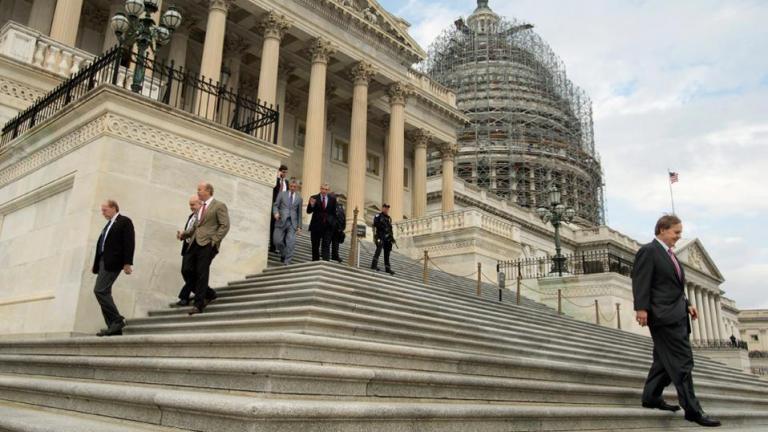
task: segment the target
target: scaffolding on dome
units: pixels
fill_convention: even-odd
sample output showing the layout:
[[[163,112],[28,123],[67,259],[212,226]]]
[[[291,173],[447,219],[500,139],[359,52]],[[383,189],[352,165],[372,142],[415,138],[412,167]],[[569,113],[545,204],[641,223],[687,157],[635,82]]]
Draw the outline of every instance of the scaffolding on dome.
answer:
[[[547,203],[546,190],[553,183],[561,190],[563,203],[577,210],[578,222],[584,225],[604,224],[603,182],[600,161],[594,145],[591,99],[567,78],[564,65],[547,44],[532,29],[532,25],[513,20],[502,19],[487,7],[487,0],[478,0],[478,7],[466,22],[462,19],[456,21],[453,28],[445,30],[430,47],[428,58],[421,68],[435,80],[456,91],[458,107],[472,119],[458,133],[459,152],[456,158],[456,174],[461,178],[524,207],[535,208]],[[439,155],[432,153],[428,170],[433,174],[440,172]]]

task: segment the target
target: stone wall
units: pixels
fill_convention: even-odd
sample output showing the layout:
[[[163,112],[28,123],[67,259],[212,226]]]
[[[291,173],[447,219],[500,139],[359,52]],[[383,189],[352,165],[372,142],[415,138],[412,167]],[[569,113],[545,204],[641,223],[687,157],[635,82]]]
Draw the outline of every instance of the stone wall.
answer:
[[[137,233],[133,275],[121,275],[114,287],[114,298],[123,315],[133,318],[174,299],[182,283],[180,273],[180,244],[174,237],[188,217],[188,199],[199,181],[206,180],[215,185],[215,198],[228,204],[232,227],[213,265],[211,285],[218,285],[265,268],[271,184],[280,159],[289,156],[287,151],[110,86],[102,86],[3,148],[0,157],[0,286],[11,287],[0,292],[0,335],[92,333],[104,324],[92,291],[95,278],[90,272],[97,238],[105,222],[99,211],[99,204],[108,197],[119,201],[122,213],[132,219]]]

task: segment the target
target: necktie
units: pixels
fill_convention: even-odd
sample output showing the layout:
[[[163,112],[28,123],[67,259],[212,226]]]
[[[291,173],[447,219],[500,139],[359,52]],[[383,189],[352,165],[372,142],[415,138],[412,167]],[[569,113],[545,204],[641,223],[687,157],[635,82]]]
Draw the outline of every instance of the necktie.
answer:
[[[679,280],[683,280],[682,279],[681,269],[675,255],[673,252],[671,248],[670,247],[667,251],[675,267],[676,273],[678,277]]]
[[[324,210],[326,207],[326,197],[324,194],[322,197],[322,206]]]
[[[293,193],[292,191],[289,195],[289,207],[292,206],[293,198]]]
[[[206,211],[207,207],[206,203],[204,201],[201,210],[200,222],[202,222],[205,216]]]
[[[112,221],[110,220],[109,220],[103,229],[99,238],[99,245],[100,243],[99,249],[101,253],[103,253],[105,244],[107,230],[108,230],[110,226]]]

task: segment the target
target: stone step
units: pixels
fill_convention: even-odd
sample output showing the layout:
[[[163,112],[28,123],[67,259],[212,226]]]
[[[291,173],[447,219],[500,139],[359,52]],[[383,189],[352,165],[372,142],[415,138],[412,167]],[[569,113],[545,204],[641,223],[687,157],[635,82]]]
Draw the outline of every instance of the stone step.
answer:
[[[461,329],[454,323],[433,322],[411,314],[398,314],[382,309],[357,306],[355,312],[347,312],[348,304],[328,305],[318,297],[308,297],[291,299],[292,304],[281,307],[273,305],[265,310],[251,309],[245,311],[223,312],[210,312],[192,317],[155,317],[131,321],[124,331],[128,334],[138,334],[180,332],[261,331],[265,330],[280,331],[289,330],[325,334],[409,344],[440,347],[471,352],[499,353],[504,355],[546,359],[552,358],[579,363],[594,363],[616,368],[631,369],[648,366],[650,357],[647,353],[642,363],[625,356],[621,357],[601,352],[593,347],[585,347],[581,350],[532,345],[523,338],[492,334],[484,329]],[[713,369],[709,373],[733,379],[740,379],[732,374]],[[703,364],[701,370],[708,370]]]
[[[571,347],[580,348],[583,344],[582,338],[553,333],[548,329],[539,331],[540,322],[527,326],[517,322],[510,322],[507,316],[499,315],[498,321],[490,312],[477,313],[469,309],[456,311],[456,305],[436,297],[443,304],[437,309],[425,309],[425,295],[434,297],[433,293],[425,293],[420,297],[413,295],[411,303],[404,304],[404,298],[412,294],[407,289],[400,292],[394,292],[396,287],[392,286],[379,290],[370,284],[363,290],[357,289],[355,284],[360,282],[360,278],[348,279],[346,285],[341,282],[346,280],[344,274],[337,273],[330,277],[317,272],[303,272],[296,281],[275,289],[272,283],[265,281],[273,292],[264,295],[234,296],[231,290],[222,294],[222,303],[215,302],[207,309],[211,313],[233,311],[246,312],[252,309],[262,308],[267,309],[271,306],[286,306],[311,303],[307,297],[321,295],[326,299],[331,297],[338,302],[348,301],[349,307],[345,308],[343,302],[332,305],[341,310],[355,308],[365,305],[386,309],[385,313],[396,311],[409,313],[418,318],[428,317],[442,320],[449,325],[460,322],[474,326],[483,326],[485,332],[497,333],[503,331],[515,333],[519,344],[536,344],[559,349]],[[616,339],[604,341],[600,340],[591,343],[590,352],[599,347],[603,353],[614,354],[621,358],[637,356],[647,357],[651,346],[648,338],[643,338],[643,344],[638,347],[630,344],[616,345]],[[176,317],[178,322],[185,322],[189,320],[184,311],[176,309],[153,312],[152,317]],[[723,366],[701,356],[698,360],[700,366],[713,363],[719,368]],[[328,284],[320,291],[311,287],[324,283]],[[151,321],[131,321],[132,325],[143,324]],[[618,335],[622,337],[628,333],[614,331],[614,337]],[[487,326],[488,321],[495,322],[492,327]],[[290,298],[304,295],[300,300]],[[359,296],[350,296],[349,293],[359,293]],[[580,327],[584,327],[584,323],[578,323]]]
[[[2,401],[0,405],[0,431],[5,432],[180,432],[187,429],[158,426],[106,417],[73,412],[24,404]]]
[[[315,362],[338,365],[408,370],[507,378],[514,378],[587,384],[641,388],[645,377],[646,370],[619,370],[592,364],[577,365],[556,360],[531,359],[493,355],[480,355],[442,350],[352,340],[314,335],[283,333],[232,333],[228,334],[203,334],[128,336],[117,338],[102,338],[92,337],[42,341],[7,342],[0,344],[0,355],[50,356],[57,357],[83,356],[90,357],[150,357],[159,358],[252,359]],[[752,395],[756,397],[768,397],[768,388],[758,382],[742,383],[714,378],[694,372],[697,385],[704,391],[719,392],[725,395]]]
[[[204,362],[194,358],[114,357],[16,355],[0,355],[0,374],[13,375],[29,375],[146,384],[160,384],[166,386],[200,388],[275,394],[288,394],[336,397],[410,399],[438,401],[446,400],[465,401],[477,400],[502,402],[579,404],[588,399],[591,404],[636,406],[642,394],[639,388],[562,383],[495,377],[471,376],[460,374],[322,364],[311,362],[240,359],[209,359]],[[768,399],[723,395],[714,388],[703,386],[698,393],[700,400],[709,407],[755,410],[768,410]],[[666,397],[675,398],[671,392]]]
[[[348,400],[342,403],[336,400],[266,397],[241,392],[215,393],[198,389],[186,390],[150,385],[125,386],[119,383],[27,376],[20,377],[0,374],[0,399],[11,400],[43,406],[158,425],[190,429],[203,432],[246,431],[366,431],[416,430],[420,431],[463,432],[472,430],[495,431],[524,430],[578,430],[680,427],[686,425],[681,415],[640,408],[551,404],[438,403]],[[721,417],[724,421],[752,427],[768,424],[768,413],[764,410],[710,410],[710,414]]]

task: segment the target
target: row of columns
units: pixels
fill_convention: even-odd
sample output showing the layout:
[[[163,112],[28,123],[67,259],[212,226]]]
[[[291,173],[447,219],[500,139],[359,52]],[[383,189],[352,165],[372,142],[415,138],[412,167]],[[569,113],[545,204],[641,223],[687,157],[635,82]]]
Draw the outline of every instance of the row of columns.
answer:
[[[322,173],[325,131],[327,66],[330,58],[336,51],[330,42],[320,38],[313,40],[310,48],[311,62],[309,93],[307,108],[305,147],[303,159],[303,193],[306,200],[310,194],[317,193],[322,182]],[[354,84],[351,119],[348,183],[348,221],[354,208],[365,209],[365,181],[367,150],[367,137],[368,85],[377,72],[370,64],[361,61],[351,70]],[[402,219],[404,210],[403,189],[405,138],[405,109],[410,89],[405,83],[395,82],[388,89],[390,113],[383,192],[383,201],[390,204],[390,214],[395,222]],[[284,16],[271,12],[265,15],[260,24],[263,40],[257,98],[268,105],[284,105],[285,87],[279,92],[280,43],[291,23]],[[51,22],[50,37],[74,47],[84,0],[34,0],[30,22],[34,21],[40,25],[46,21]],[[221,76],[224,52],[227,15],[233,0],[208,0],[209,5],[200,71],[202,76],[217,79]],[[414,145],[414,164],[412,217],[421,217],[426,215],[426,193],[427,151],[432,136],[426,131],[417,131],[412,138]],[[439,147],[443,162],[442,211],[453,211],[453,163],[457,148],[455,144],[444,144]],[[176,65],[185,65],[189,33],[177,30],[172,36],[169,56]],[[109,27],[106,32],[105,46],[111,46],[116,42]],[[121,4],[115,3],[109,17],[122,8]],[[214,118],[215,112],[208,112],[205,117]],[[172,89],[172,98],[176,96],[179,89]],[[209,110],[216,110],[215,104],[211,104]]]
[[[724,326],[722,317],[720,296],[712,293],[705,289],[697,285],[689,284],[686,289],[689,301],[698,311],[699,316],[697,320],[692,321],[692,329],[693,339],[697,341],[716,340],[725,340],[730,336],[726,331]]]

